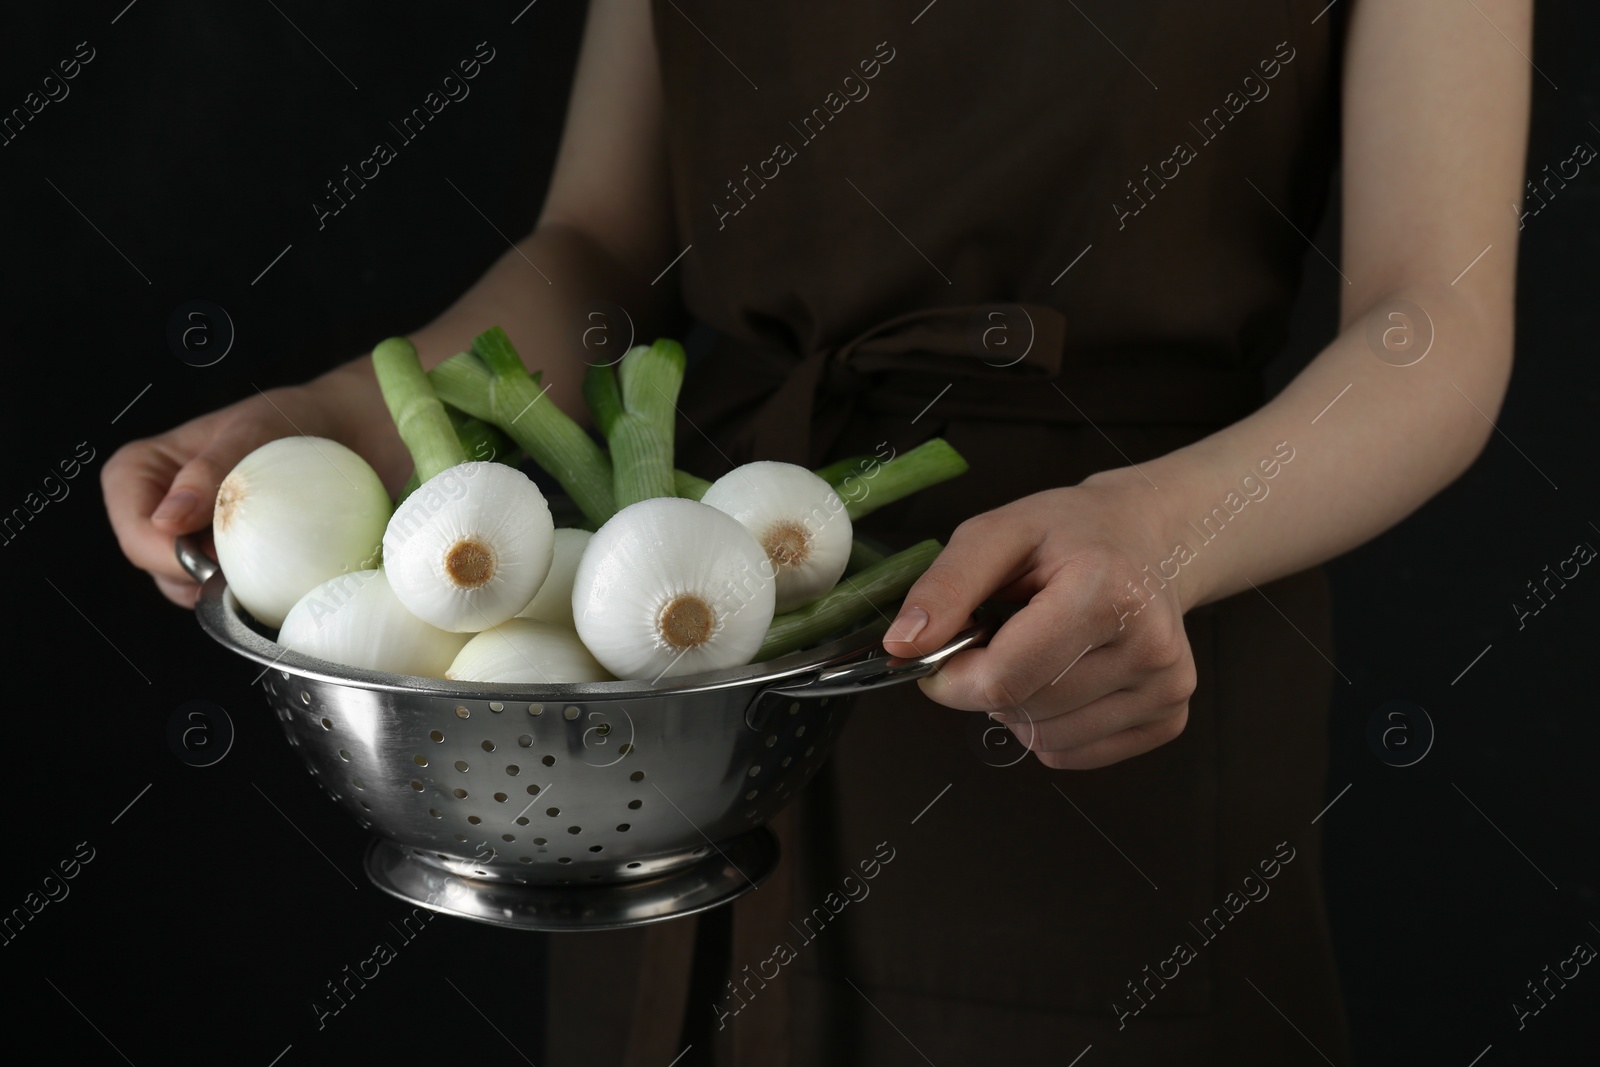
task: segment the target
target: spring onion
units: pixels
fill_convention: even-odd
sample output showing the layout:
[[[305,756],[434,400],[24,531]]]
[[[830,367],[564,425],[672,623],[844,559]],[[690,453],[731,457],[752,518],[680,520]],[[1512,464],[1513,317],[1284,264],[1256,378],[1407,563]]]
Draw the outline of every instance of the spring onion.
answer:
[[[590,653],[574,632],[566,628],[530,619],[516,618],[475,635],[465,645],[449,666],[445,677],[457,681],[543,685],[607,681],[613,678]]]
[[[441,677],[469,639],[469,634],[448,632],[428,624],[408,611],[394,594],[382,570],[368,569],[338,575],[308,592],[289,611],[278,634],[278,642],[288,648],[335,663],[373,670],[428,677]]]
[[[301,436],[278,439],[259,447],[241,460],[221,483],[213,510],[213,534],[219,563],[238,602],[256,619],[271,627],[280,626],[291,607],[312,588],[344,571],[373,566],[392,506],[377,474],[358,454],[333,440]]]
[[[501,430],[481,419],[447,407],[448,416],[466,456],[471,459],[501,462],[515,467],[521,463],[524,454]],[[403,500],[420,487],[421,478],[415,470],[397,497],[397,503]]]
[[[518,613],[518,617],[558,625],[569,630],[574,629],[572,609],[572,588],[578,565],[585,548],[593,535],[588,531],[577,529],[555,529],[554,534],[554,548],[551,568],[538,592],[530,602]]]
[[[625,507],[595,533],[581,557],[573,585],[573,610],[576,632],[598,661],[619,678],[651,680],[746,664],[762,643],[774,612],[775,588],[765,550],[738,521],[709,505],[674,497],[656,497]]]
[[[776,612],[790,612],[823,595],[839,581],[851,556],[852,527],[844,505],[830,485],[802,466],[772,461],[757,461],[736,468],[709,486],[701,501],[733,517],[755,536],[769,559],[776,582]]]
[[[384,398],[416,465],[423,484],[396,509],[383,535],[384,563],[393,592],[411,612],[438,628],[455,632],[476,632],[508,620],[531,601],[551,567],[554,524],[542,492],[520,471],[500,463],[469,461],[408,340],[393,337],[375,347],[372,358]]]

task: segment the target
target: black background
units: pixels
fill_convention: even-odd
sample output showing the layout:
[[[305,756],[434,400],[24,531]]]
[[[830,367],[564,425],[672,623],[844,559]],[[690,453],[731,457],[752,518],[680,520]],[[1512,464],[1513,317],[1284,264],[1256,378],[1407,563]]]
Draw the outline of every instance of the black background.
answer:
[[[564,0],[472,4],[212,4],[115,1],[31,11],[0,40],[0,109],[10,110],[85,39],[97,56],[0,156],[8,465],[0,473],[0,509],[10,510],[86,440],[97,458],[0,553],[10,625],[8,763],[16,770],[0,909],[9,913],[84,841],[95,853],[68,888],[4,947],[9,1033],[35,1035],[70,1062],[202,1062],[289,1063],[454,1055],[542,1063],[542,940],[448,919],[430,924],[344,1011],[319,1030],[311,1005],[328,981],[366,957],[407,909],[368,886],[358,869],[364,834],[317,793],[249,684],[256,670],[216,648],[119,556],[99,499],[98,470],[116,447],[263,388],[298,381],[436,315],[506,247],[533,224],[560,127],[583,6]],[[1360,1064],[1469,1064],[1553,1064],[1599,1062],[1600,975],[1588,968],[1520,1031],[1510,1002],[1583,939],[1600,946],[1593,677],[1600,581],[1585,571],[1519,632],[1510,603],[1581,540],[1600,545],[1594,430],[1600,382],[1593,323],[1600,179],[1587,168],[1527,224],[1520,256],[1517,367],[1495,437],[1476,466],[1403,525],[1335,563],[1338,668],[1327,811],[1328,895]],[[1540,4],[1529,172],[1566,160],[1577,141],[1600,143],[1600,12],[1588,4]],[[310,202],[482,40],[497,51],[464,101],[451,105],[321,231]],[[214,367],[187,367],[166,344],[168,316],[193,298],[223,305],[238,331],[231,353]],[[1394,699],[1425,707],[1437,733],[1426,759],[1408,768],[1385,766],[1366,740],[1373,710]],[[185,766],[168,746],[168,720],[192,699],[222,705],[237,732],[226,758],[209,768]],[[1310,252],[1294,340],[1273,371],[1283,381],[1332,334],[1335,275]],[[595,1004],[592,1026],[614,1026],[624,1005]],[[1315,241],[1332,253],[1338,232],[1331,214]]]

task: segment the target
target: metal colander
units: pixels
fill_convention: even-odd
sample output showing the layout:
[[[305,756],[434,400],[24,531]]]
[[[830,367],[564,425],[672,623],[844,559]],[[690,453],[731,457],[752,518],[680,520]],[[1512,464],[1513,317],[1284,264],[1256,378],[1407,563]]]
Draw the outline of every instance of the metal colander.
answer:
[[[366,853],[365,872],[378,887],[411,903],[493,924],[539,930],[599,929],[643,924],[711,908],[755,887],[777,863],[777,842],[765,825],[823,764],[842,725],[852,694],[929,675],[950,656],[985,639],[987,628],[977,625],[921,659],[899,660],[881,654],[882,620],[822,646],[763,663],[649,684],[635,681],[537,686],[461,683],[348,668],[286,650],[240,608],[214,564],[184,538],[178,558],[203,585],[196,610],[203,629],[225,647],[266,667],[259,679],[288,739],[322,788],[376,838]]]

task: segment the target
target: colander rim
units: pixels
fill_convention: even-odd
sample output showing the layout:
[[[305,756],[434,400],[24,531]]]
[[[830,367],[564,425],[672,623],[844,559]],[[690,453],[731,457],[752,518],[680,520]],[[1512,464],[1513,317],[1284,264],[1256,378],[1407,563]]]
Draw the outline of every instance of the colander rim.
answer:
[[[632,680],[535,686],[521,683],[465,683],[442,679],[397,674],[345,666],[284,648],[258,630],[227,587],[225,576],[219,570],[204,582],[194,608],[201,628],[220,645],[265,667],[298,677],[369,691],[473,701],[498,701],[504,703],[550,704],[664,697],[751,686],[766,686],[802,677],[842,661],[886,654],[879,644],[889,622],[881,617],[827,643],[766,661],[715,671],[678,676],[652,683]]]

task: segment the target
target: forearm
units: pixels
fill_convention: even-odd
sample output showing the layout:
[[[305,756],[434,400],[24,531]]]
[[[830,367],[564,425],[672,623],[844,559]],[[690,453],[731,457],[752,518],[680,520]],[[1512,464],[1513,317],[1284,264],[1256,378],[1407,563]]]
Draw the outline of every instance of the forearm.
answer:
[[[576,228],[546,223],[499,258],[477,283],[436,319],[409,335],[425,367],[432,367],[468,347],[475,336],[493,325],[503,326],[532,371],[540,371],[549,399],[576,418],[583,418],[581,386],[586,364],[618,359],[630,342],[630,324],[640,343],[676,330],[678,313],[670,288],[653,287]],[[367,355],[332,370],[314,384],[346,413],[354,439],[344,442],[371,460],[386,479],[409,470],[409,461],[392,429]],[[588,313],[602,303],[627,310],[620,322],[588,319]]]
[[[1490,434],[1509,379],[1512,340],[1510,307],[1487,310],[1460,291],[1441,288],[1394,292],[1348,322],[1337,337],[1280,395],[1252,415],[1196,443],[1149,462],[1096,475],[1087,484],[1118,484],[1151,502],[1169,547],[1162,558],[1149,560],[1149,571],[1173,586],[1185,611],[1326,561],[1366,541],[1400,521],[1460,475],[1480,453]],[[1379,331],[1400,325],[1386,317],[1398,296],[1424,308],[1435,332],[1432,347],[1421,361],[1404,367],[1378,359],[1367,339],[1374,320]],[[1420,345],[1427,324],[1414,323]]]

